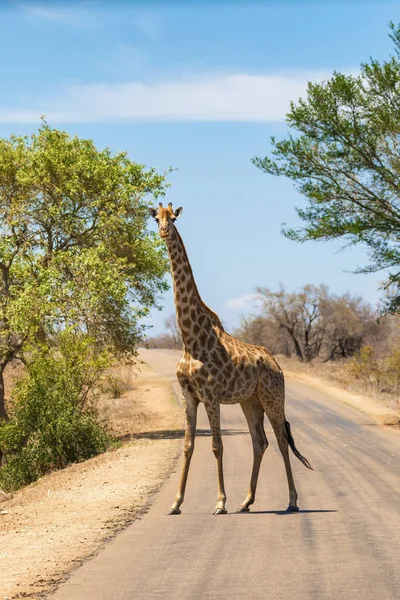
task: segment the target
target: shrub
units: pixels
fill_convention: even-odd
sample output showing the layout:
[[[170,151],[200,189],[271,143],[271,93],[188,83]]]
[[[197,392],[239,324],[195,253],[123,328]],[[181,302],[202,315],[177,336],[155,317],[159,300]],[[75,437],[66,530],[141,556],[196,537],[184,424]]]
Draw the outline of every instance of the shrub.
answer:
[[[69,464],[87,459],[105,450],[111,441],[103,425],[98,422],[94,405],[95,396],[93,389],[97,380],[108,364],[108,357],[104,354],[96,356],[92,353],[90,338],[68,333],[61,336],[59,350],[53,352],[42,348],[34,352],[24,374],[17,382],[12,394],[13,406],[10,421],[0,423],[0,448],[7,458],[5,466],[0,469],[0,486],[6,491],[10,491],[32,482],[51,470],[62,468]]]
[[[98,387],[101,393],[109,396],[112,398],[120,398],[126,392],[132,390],[134,386],[133,382],[132,367],[130,363],[113,367],[111,372],[105,374],[100,382]]]
[[[372,390],[376,387],[376,391],[379,391],[379,383],[382,375],[380,366],[378,362],[375,358],[373,346],[363,346],[349,361],[347,365],[347,371],[353,377],[362,381],[370,386]]]
[[[379,359],[375,358],[375,354],[374,349],[370,346],[363,346],[360,350],[347,364],[347,372],[355,378],[369,385],[372,391],[398,394],[400,390],[400,348],[394,346],[386,357]]]
[[[120,398],[125,390],[122,380],[111,374],[105,376],[100,388],[104,394],[109,394],[113,398]]]
[[[394,394],[398,395],[400,391],[400,348],[395,347],[391,351],[388,357],[387,356],[384,362],[385,366],[385,382],[387,387],[387,391]]]

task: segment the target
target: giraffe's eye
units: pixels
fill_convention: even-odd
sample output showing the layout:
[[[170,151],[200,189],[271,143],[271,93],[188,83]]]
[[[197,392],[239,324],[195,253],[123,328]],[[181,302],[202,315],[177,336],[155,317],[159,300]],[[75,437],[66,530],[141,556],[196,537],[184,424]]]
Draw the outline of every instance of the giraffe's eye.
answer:
[[[159,222],[159,218],[156,217],[155,220],[158,225]]]

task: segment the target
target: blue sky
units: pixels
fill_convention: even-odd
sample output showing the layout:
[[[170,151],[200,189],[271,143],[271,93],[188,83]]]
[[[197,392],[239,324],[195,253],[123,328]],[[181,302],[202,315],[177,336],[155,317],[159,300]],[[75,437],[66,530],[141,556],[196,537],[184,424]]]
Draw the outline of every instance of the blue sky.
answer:
[[[335,292],[351,291],[376,304],[380,294],[378,287],[383,274],[356,276],[348,272],[366,263],[366,254],[362,248],[341,251],[338,243],[311,243],[299,245],[284,238],[280,232],[282,222],[297,225],[295,207],[305,203],[290,182],[263,174],[252,165],[249,159],[269,153],[269,136],[283,137],[288,129],[283,120],[290,101],[303,95],[307,81],[328,78],[334,69],[354,73],[371,55],[382,60],[389,55],[393,46],[388,36],[388,21],[400,22],[400,5],[396,2],[349,0],[345,2],[290,1],[228,2],[93,2],[4,2],[0,11],[1,86],[0,91],[0,136],[35,131],[43,113],[51,125],[95,140],[97,146],[129,151],[131,159],[163,170],[171,166],[177,169],[170,178],[172,185],[167,201],[185,207],[178,225],[185,242],[201,294],[208,305],[218,312],[229,329],[239,324],[241,315],[254,311],[252,299],[256,285],[276,289],[281,282],[293,290],[306,283],[326,283]],[[174,311],[171,292],[163,298],[164,311],[151,313],[155,334],[163,330],[165,318]]]

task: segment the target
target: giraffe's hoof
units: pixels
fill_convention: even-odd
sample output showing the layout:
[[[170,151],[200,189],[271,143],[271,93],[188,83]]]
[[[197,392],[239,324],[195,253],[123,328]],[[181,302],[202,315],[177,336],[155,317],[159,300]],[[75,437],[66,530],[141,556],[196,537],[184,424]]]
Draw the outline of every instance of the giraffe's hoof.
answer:
[[[246,512],[246,513],[250,512],[250,508],[245,506],[240,506],[236,511],[236,513],[242,513]]]
[[[289,505],[286,511],[287,512],[295,512],[299,511],[299,507],[297,506]]]
[[[226,514],[227,514],[227,510],[224,508],[217,508],[213,514],[215,515]]]
[[[177,515],[181,514],[181,511],[178,509],[172,508],[165,514],[170,515]]]

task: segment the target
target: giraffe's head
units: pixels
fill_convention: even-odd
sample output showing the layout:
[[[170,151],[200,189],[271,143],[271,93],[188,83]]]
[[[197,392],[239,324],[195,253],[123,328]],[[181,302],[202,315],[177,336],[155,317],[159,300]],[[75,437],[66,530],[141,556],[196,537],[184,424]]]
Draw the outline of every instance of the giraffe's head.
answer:
[[[183,209],[180,207],[174,210],[173,211],[172,204],[173,203],[169,203],[167,208],[164,208],[160,201],[158,209],[150,208],[149,210],[150,214],[155,220],[158,224],[159,229],[159,233],[162,238],[168,237],[175,227],[174,223],[177,218],[181,215]]]

